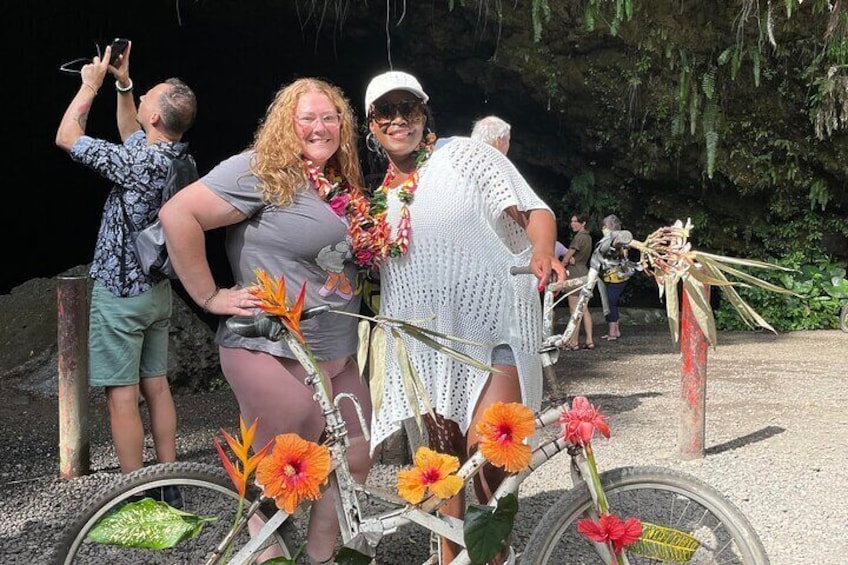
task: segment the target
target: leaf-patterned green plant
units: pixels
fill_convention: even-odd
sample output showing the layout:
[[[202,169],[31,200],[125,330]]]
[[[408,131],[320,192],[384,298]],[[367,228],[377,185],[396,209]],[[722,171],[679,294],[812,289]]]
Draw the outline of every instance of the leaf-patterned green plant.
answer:
[[[166,549],[174,547],[185,539],[189,539],[197,536],[205,523],[217,520],[217,518],[204,518],[175,509],[163,502],[155,501],[151,498],[145,498],[140,501],[126,504],[111,514],[103,518],[89,533],[88,539],[97,543],[133,548]]]

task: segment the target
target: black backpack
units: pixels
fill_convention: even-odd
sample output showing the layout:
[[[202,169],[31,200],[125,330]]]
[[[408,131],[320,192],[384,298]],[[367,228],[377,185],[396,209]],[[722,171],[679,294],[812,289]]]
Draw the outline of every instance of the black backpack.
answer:
[[[177,278],[167,254],[164,231],[158,218],[148,226],[142,229],[135,228],[121,199],[122,208],[129,233],[128,238],[130,247],[133,251],[142,270],[155,278]],[[161,206],[179,190],[197,180],[199,176],[193,157],[187,153],[187,148],[171,161],[162,194]]]

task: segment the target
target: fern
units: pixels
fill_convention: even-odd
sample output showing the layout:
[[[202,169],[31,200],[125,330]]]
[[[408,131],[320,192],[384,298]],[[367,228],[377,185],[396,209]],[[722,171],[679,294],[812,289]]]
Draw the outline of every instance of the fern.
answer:
[[[636,555],[663,562],[688,563],[692,558],[700,545],[699,541],[689,534],[681,531],[648,523],[642,522],[643,533],[639,540],[633,545],[627,549],[628,554]]]
[[[715,68],[712,68],[704,74],[702,78],[702,89],[704,93],[708,100],[712,100],[715,94],[716,80],[716,72]]]

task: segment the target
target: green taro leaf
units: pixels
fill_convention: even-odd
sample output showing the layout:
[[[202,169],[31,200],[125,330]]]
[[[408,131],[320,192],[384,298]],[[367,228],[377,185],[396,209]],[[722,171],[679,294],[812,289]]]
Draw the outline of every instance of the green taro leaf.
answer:
[[[162,502],[155,501],[151,498],[145,498],[140,501],[127,504],[102,519],[89,533],[88,539],[96,543],[134,548],[163,549],[172,548],[184,540],[196,537],[205,523],[214,521],[218,518],[203,518],[173,508]]]
[[[506,546],[508,538],[513,529],[515,516],[518,510],[518,498],[513,494],[509,494],[498,500],[497,509],[489,506],[471,505],[467,508],[464,524],[464,539],[472,565],[483,565],[491,560]]]

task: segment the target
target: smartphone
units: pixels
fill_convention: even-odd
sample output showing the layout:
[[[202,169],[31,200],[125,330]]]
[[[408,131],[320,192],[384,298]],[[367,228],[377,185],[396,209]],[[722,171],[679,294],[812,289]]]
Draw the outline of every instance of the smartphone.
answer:
[[[115,38],[110,45],[111,49],[110,65],[116,67],[120,66],[119,58],[125,51],[129,43],[129,39],[119,38]]]

